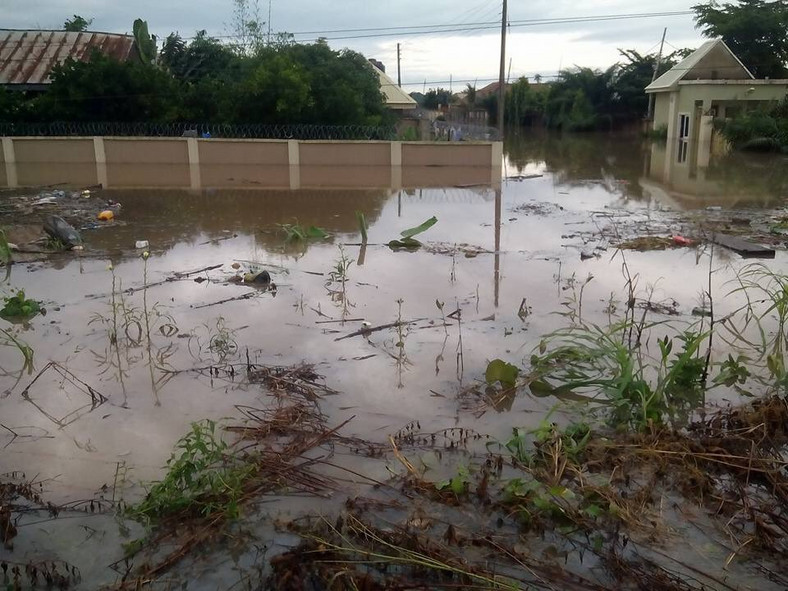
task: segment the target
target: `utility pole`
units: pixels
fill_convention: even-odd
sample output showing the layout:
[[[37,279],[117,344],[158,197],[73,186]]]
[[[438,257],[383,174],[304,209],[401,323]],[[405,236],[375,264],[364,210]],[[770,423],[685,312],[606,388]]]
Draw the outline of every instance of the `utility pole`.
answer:
[[[663,33],[659,51],[651,81],[656,80],[659,68],[661,64],[662,57],[667,28],[665,26]],[[655,95],[651,92],[649,95],[649,102],[647,114],[647,120],[653,120],[655,100]]]
[[[402,87],[401,86],[401,58],[400,43],[397,43],[397,66],[398,82],[398,86]]]
[[[271,16],[272,0],[269,0],[268,5],[267,36],[267,45],[270,46],[271,42]]]
[[[497,115],[499,132],[502,141],[504,135],[504,112],[505,90],[505,69],[506,63],[505,59],[506,37],[507,13],[507,0],[503,0],[502,9],[501,40],[500,63],[498,98],[498,111]]]

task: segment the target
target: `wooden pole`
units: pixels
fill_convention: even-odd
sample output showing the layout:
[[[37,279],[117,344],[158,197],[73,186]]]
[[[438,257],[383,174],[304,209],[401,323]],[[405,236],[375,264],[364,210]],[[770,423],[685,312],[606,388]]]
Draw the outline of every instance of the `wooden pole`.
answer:
[[[398,82],[398,86],[401,87],[401,58],[400,43],[397,43],[397,66]]]
[[[661,43],[652,78],[652,82],[656,80],[659,68],[661,64],[662,57],[667,28],[664,28]],[[647,120],[652,122],[654,113],[655,97],[654,93],[649,93],[649,102],[647,114]]]
[[[499,79],[498,100],[498,108],[497,112],[498,126],[501,140],[503,140],[504,134],[504,113],[505,91],[506,41],[507,9],[507,0],[503,0],[502,7],[501,42]]]

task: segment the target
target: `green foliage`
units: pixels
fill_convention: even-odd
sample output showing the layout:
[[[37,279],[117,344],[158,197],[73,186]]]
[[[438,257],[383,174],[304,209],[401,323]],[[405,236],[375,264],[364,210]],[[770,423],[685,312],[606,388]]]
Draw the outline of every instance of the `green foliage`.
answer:
[[[453,493],[457,496],[461,496],[467,492],[470,481],[470,473],[467,467],[461,465],[457,469],[457,473],[450,479],[436,483],[435,486],[438,491],[449,491]]]
[[[546,122],[549,127],[564,129],[570,131],[588,131],[596,129],[609,129],[619,123],[641,119],[646,113],[649,100],[643,89],[651,82],[657,60],[657,54],[642,55],[633,49],[625,50],[619,49],[619,53],[625,61],[617,63],[603,71],[580,67],[561,71],[557,82],[551,84],[544,108]],[[686,50],[678,50],[662,58],[658,74],[664,73],[686,55]]]
[[[700,355],[699,348],[709,334],[689,331],[659,340],[660,357],[656,364],[645,355],[639,342],[631,349],[627,344],[626,334],[633,328],[630,321],[623,321],[604,329],[596,325],[588,326],[582,325],[560,330],[548,335],[531,359],[533,369],[531,386],[532,392],[537,388],[538,395],[550,394],[560,397],[568,394],[595,397],[601,394],[603,402],[611,407],[610,420],[615,426],[628,425],[640,429],[663,422],[667,418],[684,418],[687,412],[695,408],[703,401],[706,361]],[[671,357],[675,342],[680,342],[681,348]]]
[[[667,140],[668,128],[667,124],[663,124],[654,129],[651,129],[646,132],[647,137],[653,140],[659,140],[663,141]]]
[[[453,93],[449,90],[444,88],[438,88],[436,89],[431,89],[424,95],[423,102],[424,108],[431,110],[437,110],[441,106],[447,107],[448,105],[452,104],[454,97]]]
[[[505,120],[508,125],[526,126],[532,125],[543,118],[544,114],[548,92],[544,90],[535,90],[530,84],[528,78],[522,77],[509,86],[505,100]],[[484,103],[494,121],[498,113],[493,113],[497,108],[497,96],[492,96]]]
[[[26,105],[25,97],[22,92],[8,90],[4,88],[0,88],[0,122],[13,122],[18,121],[24,118],[24,113]]]
[[[723,365],[723,377],[719,379],[724,383],[730,383],[735,379],[739,388],[749,376],[768,388],[770,392],[788,395],[788,370],[785,359],[788,348],[788,275],[778,273],[761,263],[755,263],[744,268],[739,274],[737,280],[738,285],[729,293],[745,295],[747,301],[742,310],[744,314],[742,323],[726,322],[724,327],[733,338],[735,343],[747,347],[748,357],[744,358],[730,359]],[[748,362],[748,369],[742,366],[743,360]]]
[[[252,52],[237,52],[201,31],[187,44],[177,33],[168,36],[157,59],[155,38],[149,36],[144,21],[136,21],[135,30],[142,59],[136,62],[118,62],[96,51],[88,62],[70,60],[54,68],[49,92],[38,98],[27,100],[20,94],[0,93],[0,120],[18,121],[22,117],[35,121],[139,121],[152,122],[196,121],[210,123],[236,123],[351,125],[389,125],[394,119],[386,108],[377,75],[362,54],[348,50],[334,51],[324,42],[305,45],[296,44],[283,37]]]
[[[0,228],[0,259],[7,264],[11,262],[12,258],[12,254],[5,232]]]
[[[53,68],[51,85],[48,92],[36,100],[35,109],[36,117],[40,120],[85,121],[162,121],[171,120],[177,111],[172,98],[177,96],[177,87],[171,77],[162,70],[136,62],[120,62],[94,50],[89,62],[70,60]]]
[[[29,374],[31,374],[34,368],[34,349],[25,342],[20,339],[10,331],[5,329],[0,329],[0,345],[9,346],[16,348],[22,356],[23,360],[23,371],[25,371]]]
[[[79,32],[86,31],[91,24],[92,24],[94,19],[86,19],[79,15],[73,15],[73,18],[65,20],[63,27],[63,30],[69,32]]]
[[[774,103],[767,107],[746,111],[733,119],[714,122],[717,127],[728,141],[736,148],[746,150],[771,151],[788,150],[788,97],[778,103]]]
[[[331,236],[322,228],[314,226],[305,227],[296,222],[292,224],[279,224],[279,226],[284,233],[286,242],[307,242],[311,240],[325,240]]]
[[[155,63],[157,54],[157,45],[155,36],[149,34],[147,22],[141,19],[136,19],[133,24],[133,34],[140,59],[144,65]]]
[[[217,424],[213,421],[207,420],[192,424],[191,431],[181,438],[176,445],[176,450],[167,462],[167,473],[162,480],[154,483],[143,501],[127,509],[129,515],[133,518],[149,523],[156,520],[183,513],[191,515],[207,516],[221,512],[230,518],[237,518],[240,513],[239,503],[243,494],[243,484],[252,474],[254,467],[234,460],[228,452],[229,448],[217,432]]]
[[[7,319],[29,319],[41,312],[40,302],[26,298],[24,290],[19,289],[15,295],[7,296],[3,298],[4,305],[0,312],[0,317]]]
[[[355,212],[356,216],[362,241],[362,243],[366,244],[368,238],[367,233],[367,224],[364,213],[358,210]]]
[[[519,374],[519,369],[515,366],[500,359],[494,359],[488,365],[485,374],[485,379],[488,385],[492,385],[498,382],[505,388],[513,388],[516,384],[517,378]]]
[[[721,5],[715,1],[693,6],[696,25],[708,37],[720,37],[749,70],[758,78],[768,77],[778,79],[788,77],[788,37],[785,32],[788,27],[788,6],[784,1],[746,0],[739,0],[735,3],[725,3]]]
[[[400,234],[403,238],[393,240],[388,243],[388,246],[394,250],[400,249],[415,250],[421,247],[422,243],[414,238],[413,237],[427,230],[437,223],[437,217],[433,216],[421,224],[415,227],[404,230]]]

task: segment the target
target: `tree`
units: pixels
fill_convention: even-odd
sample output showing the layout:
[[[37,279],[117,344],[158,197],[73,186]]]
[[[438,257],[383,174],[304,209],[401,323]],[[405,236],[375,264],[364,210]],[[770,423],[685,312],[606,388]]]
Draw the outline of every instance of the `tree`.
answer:
[[[738,0],[738,4],[726,3],[721,5],[714,0],[709,3],[694,5],[696,27],[701,29],[704,35],[710,37],[720,37],[749,70],[757,77],[785,78],[788,74],[788,34],[788,4],[783,0],[769,2],[762,0]]]
[[[233,35],[236,39],[236,49],[239,53],[248,55],[253,54],[261,49],[265,44],[263,28],[266,23],[260,20],[259,0],[233,0],[233,17],[231,25]]]
[[[658,58],[657,54],[650,54],[643,56],[633,49],[619,50],[620,54],[627,62],[617,64],[611,82],[614,93],[613,100],[616,107],[615,114],[617,118],[633,120],[643,117],[647,112],[649,100],[643,89],[651,83]],[[677,50],[661,59],[657,77],[670,69],[679,61],[688,55],[689,50]]]
[[[159,55],[160,64],[169,71],[177,78],[187,81],[193,81],[207,77],[213,77],[227,80],[237,74],[240,58],[228,47],[222,44],[216,39],[208,36],[205,29],[197,32],[193,40],[188,44],[176,33],[171,33],[165,40]]]
[[[63,29],[64,31],[73,32],[77,32],[86,31],[91,24],[92,24],[94,19],[86,19],[79,15],[73,15],[74,18],[68,19],[64,22]]]
[[[465,101],[467,106],[471,109],[475,108],[476,104],[476,96],[477,90],[475,85],[468,83],[466,86],[466,92]]]
[[[38,120],[85,121],[171,121],[177,109],[177,89],[171,77],[161,69],[135,61],[119,62],[95,50],[88,63],[71,59],[52,68],[52,82],[47,93],[36,99],[36,112]]]
[[[157,55],[157,46],[156,37],[149,34],[147,22],[141,19],[136,19],[133,24],[133,33],[140,58],[144,64],[151,64],[155,63]]]
[[[432,110],[437,110],[440,105],[447,106],[453,101],[453,95],[449,90],[442,88],[437,89],[430,89],[424,96],[424,108]]]

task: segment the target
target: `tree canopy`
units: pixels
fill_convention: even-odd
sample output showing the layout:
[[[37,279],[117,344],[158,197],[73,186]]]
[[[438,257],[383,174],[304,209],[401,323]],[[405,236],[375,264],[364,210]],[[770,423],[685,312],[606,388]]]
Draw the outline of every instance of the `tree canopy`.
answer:
[[[188,43],[176,33],[169,35],[158,53],[143,21],[135,22],[135,36],[149,40],[143,59],[121,62],[96,51],[87,62],[70,60],[54,68],[48,92],[29,101],[22,108],[16,96],[0,94],[0,119],[16,116],[17,120],[50,121],[60,120],[73,121],[165,122],[186,121],[205,123],[265,123],[276,124],[378,125],[390,123],[391,116],[386,109],[377,74],[362,54],[350,50],[334,51],[324,41],[305,45],[295,44],[288,36],[278,36],[272,44],[260,47],[252,53],[220,42],[201,31]]]
[[[92,24],[94,19],[86,19],[79,15],[73,15],[74,18],[68,19],[64,22],[63,29],[64,31],[73,32],[77,32],[86,31],[91,24]]]
[[[696,27],[701,29],[704,35],[711,37],[720,37],[752,73],[757,77],[785,78],[788,74],[788,3],[784,0],[778,0],[769,2],[762,0],[740,0],[736,3],[720,4],[713,0],[709,3],[694,5]]]

